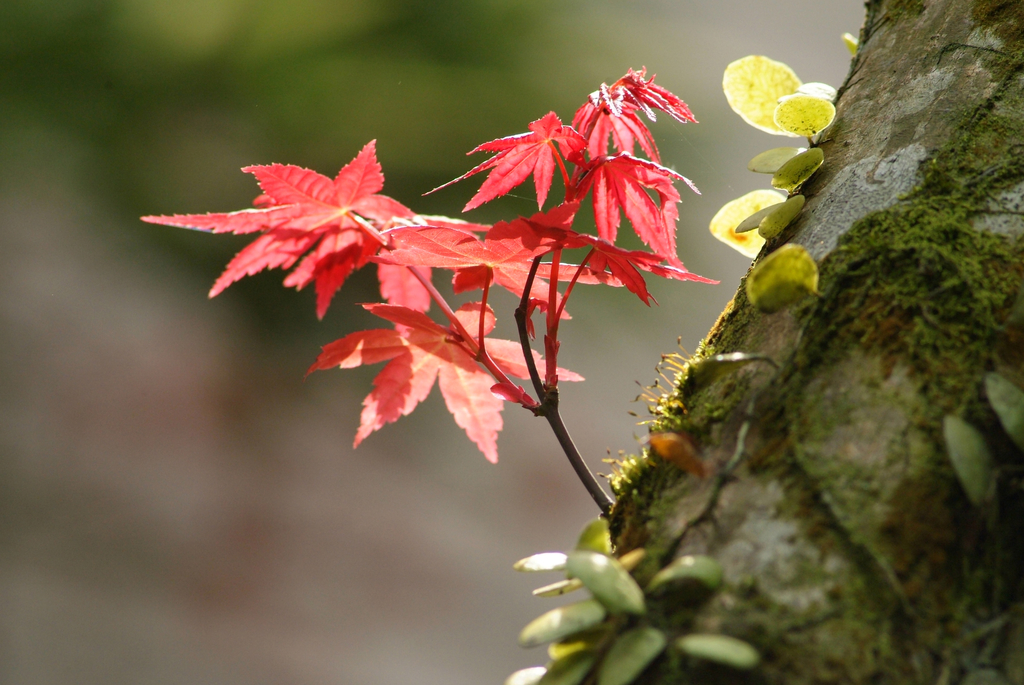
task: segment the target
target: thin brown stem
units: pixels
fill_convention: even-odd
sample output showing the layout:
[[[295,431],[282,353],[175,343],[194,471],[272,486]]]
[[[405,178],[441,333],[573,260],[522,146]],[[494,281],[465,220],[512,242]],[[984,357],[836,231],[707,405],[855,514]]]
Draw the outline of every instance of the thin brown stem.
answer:
[[[580,480],[602,512],[607,516],[615,501],[605,492],[582,458],[561,418],[558,406],[558,387],[545,388],[534,361],[528,330],[529,305],[530,295],[541,258],[537,257],[531,266],[519,307],[514,311],[520,340],[530,377],[536,391],[542,400],[541,405],[532,409],[536,415],[541,415],[546,418],[562,449]]]

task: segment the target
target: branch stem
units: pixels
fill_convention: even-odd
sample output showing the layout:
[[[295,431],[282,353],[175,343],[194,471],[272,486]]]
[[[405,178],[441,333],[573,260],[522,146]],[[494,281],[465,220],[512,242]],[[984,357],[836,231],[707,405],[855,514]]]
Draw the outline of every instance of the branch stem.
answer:
[[[615,501],[605,492],[582,458],[561,418],[558,406],[558,387],[546,387],[541,379],[534,359],[529,336],[528,325],[530,293],[540,264],[541,257],[536,257],[531,265],[520,304],[515,311],[515,317],[525,360],[533,386],[541,400],[541,404],[533,410],[535,414],[546,418],[562,449],[580,480],[602,512],[607,516]]]

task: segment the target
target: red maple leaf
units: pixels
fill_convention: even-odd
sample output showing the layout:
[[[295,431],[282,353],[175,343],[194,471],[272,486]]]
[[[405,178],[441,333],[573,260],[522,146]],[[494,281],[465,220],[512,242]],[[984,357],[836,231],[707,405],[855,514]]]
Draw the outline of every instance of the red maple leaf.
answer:
[[[602,83],[600,88],[589,96],[588,102],[579,108],[574,117],[572,126],[588,140],[588,151],[591,159],[608,154],[608,140],[609,134],[617,151],[633,154],[636,141],[652,161],[660,162],[659,153],[650,132],[636,114],[638,110],[644,112],[653,122],[656,118],[656,110],[664,111],[681,123],[697,123],[688,107],[678,96],[654,83],[654,76],[645,81],[646,68],[642,68],[638,73],[630,68],[624,76],[610,86]]]
[[[211,289],[210,296],[214,297],[235,281],[268,268],[290,269],[304,254],[309,253],[285,281],[285,285],[301,289],[312,282],[316,283],[318,317],[323,317],[336,291],[352,271],[365,265],[380,246],[379,231],[399,220],[411,221],[416,215],[402,204],[379,193],[385,180],[375,154],[375,141],[371,141],[332,179],[311,170],[289,165],[250,166],[243,169],[257,178],[264,193],[253,202],[260,208],[217,214],[158,216],[142,217],[148,222],[203,230],[241,234],[264,231],[262,235],[236,255]],[[400,302],[415,307],[423,306],[424,298],[414,288],[395,285],[395,277],[386,274],[381,278],[386,290],[384,297],[394,302],[405,293],[410,293],[411,300]]]
[[[693,183],[676,172],[653,162],[622,152],[613,156],[596,159],[580,180],[576,196],[583,197],[590,188],[594,190],[593,203],[598,236],[614,244],[621,218],[620,209],[624,212],[640,239],[671,264],[678,265],[675,236],[678,213],[676,205],[680,200],[679,194],[672,183],[672,179],[682,180],[695,192],[700,193]],[[657,194],[660,204],[656,203],[648,193],[649,188]]]
[[[626,250],[600,238],[575,232],[571,228],[573,215],[579,203],[567,203],[543,214],[536,214],[529,219],[520,218],[510,223],[498,222],[488,234],[489,240],[492,235],[505,241],[520,241],[526,249],[537,251],[552,251],[556,249],[588,248],[592,250],[586,261],[588,279],[580,281],[586,283],[599,282],[617,287],[626,287],[648,305],[653,299],[646,287],[646,283],[639,270],[646,271],[662,277],[676,280],[712,283],[718,282],[689,272],[679,264],[675,266],[662,264],[664,256],[637,250]],[[566,265],[567,270],[572,274],[572,265]]]
[[[532,259],[548,250],[541,247],[527,249],[519,240],[482,240],[472,233],[452,228],[424,226],[395,229],[386,234],[392,243],[392,250],[376,256],[374,260],[384,264],[436,267],[454,270],[453,285],[456,293],[482,288],[489,283],[496,283],[521,297]],[[543,279],[538,279],[536,287],[543,285]]]
[[[497,152],[495,156],[475,167],[465,174],[431,191],[434,192],[483,171],[492,170],[479,190],[462,210],[468,211],[486,202],[506,194],[533,174],[539,207],[543,206],[551,185],[557,158],[556,142],[564,159],[579,159],[579,155],[586,146],[586,140],[571,127],[564,125],[553,111],[529,125],[530,132],[497,139],[474,148],[469,154],[480,152]]]
[[[442,327],[420,312],[396,305],[370,304],[363,306],[369,311],[398,325],[398,330],[378,329],[358,332],[326,345],[309,372],[337,367],[348,368],[385,361],[389,362],[374,380],[374,390],[364,399],[360,425],[353,446],[357,446],[371,433],[411,412],[429,394],[436,378],[447,406],[458,424],[491,462],[496,463],[498,458],[496,440],[503,423],[500,414],[504,401],[492,391],[495,380],[480,367],[461,336],[450,329]],[[492,358],[506,373],[520,377],[528,376],[520,345],[511,341],[487,340],[486,346]],[[459,309],[455,314],[467,330],[474,331],[479,328],[480,303],[470,303]],[[495,325],[493,314],[488,307],[484,320],[484,334],[489,333]],[[583,380],[578,375],[561,369],[561,380]]]

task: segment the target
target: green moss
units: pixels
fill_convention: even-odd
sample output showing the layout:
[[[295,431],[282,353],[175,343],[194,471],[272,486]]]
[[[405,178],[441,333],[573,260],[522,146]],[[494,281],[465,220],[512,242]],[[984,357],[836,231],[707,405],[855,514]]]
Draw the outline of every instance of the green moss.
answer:
[[[1024,43],[1024,4],[1017,0],[976,0],[972,12],[972,18],[976,24],[992,31],[1004,41],[1004,49],[1011,50],[1020,50]]]
[[[975,229],[971,221],[987,211],[993,197],[1024,182],[1024,96],[1019,91],[1020,60],[1005,60],[998,100],[966,115],[958,128],[961,133],[922,167],[922,184],[894,206],[859,219],[820,266],[822,296],[789,310],[802,330],[796,350],[762,396],[756,411],[759,436],[745,465],[753,478],[780,481],[787,492],[781,516],[801,523],[803,533],[824,551],[836,547],[861,570],[830,598],[839,611],[826,630],[811,630],[806,639],[797,631],[757,634],[756,626],[787,625],[787,608],[768,605],[756,595],[756,583],[720,616],[725,631],[749,639],[769,655],[769,680],[801,673],[800,682],[846,681],[834,664],[864,666],[856,682],[909,682],[917,676],[908,670],[908,651],[923,644],[936,653],[953,647],[967,618],[989,610],[995,597],[1006,599],[1022,589],[993,587],[992,568],[1005,568],[1005,577],[1020,577],[1024,546],[1011,523],[987,528],[982,513],[965,506],[947,460],[940,428],[943,414],[960,414],[990,436],[1001,431],[980,390],[984,372],[1010,363],[1024,372],[1024,345],[1008,343],[1004,325],[1024,276],[1024,237],[1009,237]],[[904,459],[915,466],[893,487],[885,518],[870,545],[835,518],[797,458],[804,430],[828,434],[840,418],[821,415],[822,425],[798,424],[795,414],[810,383],[824,370],[857,354],[881,364],[879,386],[899,367],[916,399],[906,405],[906,444],[891,444],[886,459]],[[637,462],[613,516],[614,529],[657,550],[671,550],[678,541],[662,539],[673,532],[664,524],[692,479],[684,474]],[[695,392],[684,367],[674,390],[653,408],[655,430],[685,430],[710,445],[750,392],[750,374],[737,374]],[[742,285],[694,357],[700,358],[726,352],[760,350],[772,322],[750,305]],[[1024,26],[1024,3],[983,0],[975,4],[975,19]],[[669,658],[659,667],[660,682],[688,682],[687,663]],[[1005,488],[1000,511],[1024,515],[1020,493]],[[905,0],[890,6],[906,14],[921,11],[920,0]],[[916,616],[900,615],[900,600],[911,603]],[[1003,459],[1013,451],[997,438],[994,443]]]

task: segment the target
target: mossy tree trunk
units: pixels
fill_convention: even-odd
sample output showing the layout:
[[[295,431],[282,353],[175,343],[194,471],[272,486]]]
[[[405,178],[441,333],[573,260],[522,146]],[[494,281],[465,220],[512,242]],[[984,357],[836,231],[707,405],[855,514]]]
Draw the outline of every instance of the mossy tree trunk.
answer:
[[[620,551],[644,545],[650,553],[637,574],[641,580],[679,554],[708,554],[723,564],[727,586],[703,605],[693,607],[666,597],[652,599],[651,620],[672,629],[730,634],[755,644],[764,656],[760,667],[745,675],[670,656],[644,676],[651,683],[1024,683],[1024,455],[1009,441],[985,396],[983,375],[994,370],[1024,387],[1024,333],[1011,317],[1024,275],[1024,6],[1022,0],[869,0],[858,53],[837,101],[838,117],[822,142],[826,163],[804,190],[809,201],[799,221],[765,247],[760,258],[787,242],[803,245],[819,263],[821,295],[773,315],[759,312],[748,302],[742,285],[694,357],[737,351],[767,354],[779,365],[752,364],[697,391],[686,380],[657,404],[655,430],[682,430],[692,434],[719,475],[701,481],[653,457],[628,464],[611,522]],[[943,438],[943,417],[960,416],[982,432],[997,462],[996,478],[985,503],[972,506],[955,474]]]

